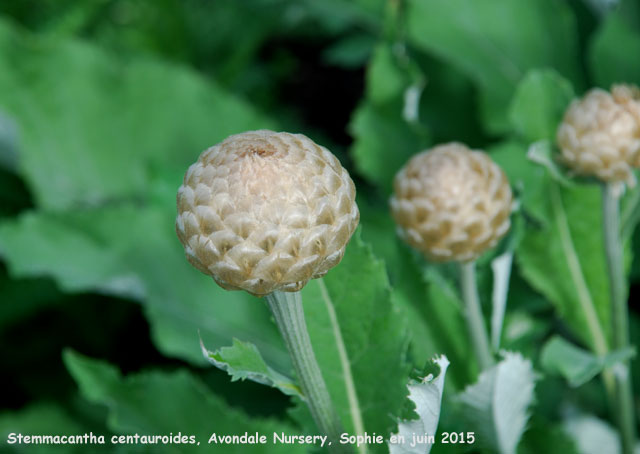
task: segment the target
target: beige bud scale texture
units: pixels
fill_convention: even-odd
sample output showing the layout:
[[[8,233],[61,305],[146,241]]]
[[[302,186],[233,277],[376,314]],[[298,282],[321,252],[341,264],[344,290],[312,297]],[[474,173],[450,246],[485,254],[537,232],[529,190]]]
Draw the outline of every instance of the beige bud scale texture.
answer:
[[[631,186],[635,185],[635,179],[631,168],[640,166],[640,91],[637,87],[628,85],[613,85],[611,92],[596,88],[589,91],[583,98],[575,100],[571,103],[557,132],[557,141],[561,151],[561,160],[577,174],[595,177],[606,182],[626,182]]]
[[[510,226],[510,217],[512,202],[512,193],[506,175],[485,153],[471,150],[459,142],[440,145],[416,155],[399,171],[394,180],[394,193],[391,199],[392,215],[398,227],[398,233],[404,240],[431,260],[438,262],[450,261],[467,262],[475,259],[486,250],[494,246],[507,232]]]
[[[176,229],[189,262],[204,273],[210,275],[223,288],[231,290],[241,289],[260,296],[276,291],[298,291],[311,279],[320,277],[341,261],[345,248],[359,221],[359,212],[355,202],[355,186],[348,173],[333,154],[303,135],[260,130],[234,135],[203,152],[195,163],[188,168],[177,196],[178,211]]]

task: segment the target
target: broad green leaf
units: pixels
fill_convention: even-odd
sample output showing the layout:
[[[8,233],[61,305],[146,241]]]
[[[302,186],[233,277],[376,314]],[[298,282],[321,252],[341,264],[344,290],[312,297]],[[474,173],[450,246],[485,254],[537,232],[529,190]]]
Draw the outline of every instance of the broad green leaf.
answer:
[[[64,454],[69,453],[87,453],[87,445],[73,444],[48,445],[44,444],[20,444],[16,437],[20,434],[24,436],[39,435],[45,436],[82,435],[89,432],[84,425],[76,421],[62,408],[55,404],[47,403],[35,403],[17,411],[5,411],[0,414],[0,438],[2,442],[2,452],[11,453],[48,454],[52,452]],[[104,435],[96,433],[94,435]],[[12,433],[13,437],[9,438]]]
[[[555,336],[544,345],[541,354],[541,363],[546,370],[551,373],[558,373],[568,380],[569,384],[573,387],[578,387],[592,379],[605,368],[612,367],[615,363],[628,360],[635,355],[634,349],[630,347],[624,350],[612,352],[603,357],[599,357],[574,345],[558,336]]]
[[[615,12],[606,17],[593,37],[589,51],[589,67],[597,85],[608,89],[611,84],[618,83],[631,83],[640,84],[640,59],[629,57],[633,55],[640,55],[640,28],[633,27],[628,17],[624,16],[622,12]]]
[[[440,347],[443,338],[435,335],[432,329],[433,324],[428,305],[429,301],[427,293],[427,287],[423,281],[419,262],[415,260],[408,246],[402,243],[395,233],[395,225],[391,217],[388,205],[386,200],[377,200],[359,191],[357,201],[360,212],[360,222],[363,240],[371,245],[374,254],[385,262],[386,268],[393,291],[392,296],[395,302],[403,308],[407,313],[408,328],[411,340],[410,351],[415,365],[423,365],[425,361],[445,349]]]
[[[297,434],[296,430],[288,424],[277,420],[252,418],[240,411],[230,407],[219,397],[214,394],[199,380],[186,370],[169,372],[149,371],[123,377],[114,366],[68,350],[62,355],[67,368],[79,386],[81,394],[89,401],[107,406],[109,412],[107,423],[110,429],[119,434],[160,435],[179,435],[193,436],[194,444],[169,444],[160,447],[160,452],[205,452],[244,453],[248,451],[257,453],[294,452],[306,452],[304,445],[273,443],[273,433]],[[252,445],[208,443],[211,435],[241,435],[245,432],[267,434],[267,444]]]
[[[407,343],[406,322],[398,306],[392,302],[390,289],[383,264],[373,256],[370,249],[360,238],[357,231],[347,248],[342,262],[323,278],[310,281],[302,292],[305,316],[314,350],[332,399],[348,433],[355,435],[374,432],[388,436],[394,427],[394,416],[399,415],[407,393],[406,382],[409,367],[405,361]],[[370,452],[384,451],[385,446],[369,446]]]
[[[518,85],[510,105],[509,113],[510,121],[514,130],[527,142],[533,142],[546,139],[555,142],[556,129],[569,103],[574,97],[573,89],[570,83],[556,72],[552,70],[532,70],[527,73]]]
[[[203,354],[208,361],[217,367],[227,372],[231,377],[232,381],[248,379],[264,385],[275,387],[285,394],[303,398],[299,387],[292,379],[281,374],[267,365],[257,349],[253,344],[240,341],[234,338],[232,347],[223,347],[213,352],[207,350],[203,343],[201,345]]]
[[[581,77],[577,49],[577,32],[571,10],[565,3],[548,0],[487,0],[480,2],[473,0],[413,0],[408,3],[408,32],[410,41],[420,48],[459,68],[475,81],[481,91],[481,100],[486,128],[492,132],[503,132],[507,130],[507,106],[519,81],[530,68],[551,67],[570,80],[580,82]],[[545,39],[540,38],[543,29]]]
[[[507,352],[499,363],[481,374],[477,383],[469,386],[459,396],[459,400],[462,406],[462,416],[474,430],[478,438],[478,443],[486,447],[490,450],[502,454],[515,454],[518,443],[526,427],[529,416],[529,409],[534,397],[535,375],[530,361],[523,358],[520,354]]]
[[[444,386],[445,377],[449,362],[446,357],[442,356],[433,361],[441,368],[438,377],[428,376],[419,382],[408,384],[409,394],[408,398],[415,404],[415,412],[418,416],[418,420],[405,420],[399,422],[397,433],[391,436],[389,447],[390,454],[428,454],[433,446],[431,443],[413,443],[414,435],[420,436],[427,435],[436,435]]]
[[[270,364],[285,372],[289,370],[289,362],[281,340],[269,317],[269,313],[262,301],[243,292],[227,292],[189,265],[174,231],[174,213],[172,207],[143,207],[125,205],[61,214],[28,213],[15,219],[0,224],[0,254],[7,261],[12,277],[52,276],[67,291],[97,291],[137,299],[144,303],[146,315],[150,321],[153,339],[160,350],[168,356],[179,357],[197,364],[205,364],[199,346],[198,331],[206,345],[216,348],[229,344],[235,336],[255,344]]]
[[[572,330],[573,334],[597,353],[603,353],[607,350],[610,321],[608,284],[603,242],[600,187],[592,185],[576,184],[569,188],[560,186],[548,176],[540,181],[544,186],[543,196],[535,202],[535,210],[541,215],[536,224],[531,224],[517,250],[516,257],[522,274],[529,284],[550,300]]]
[[[420,151],[426,144],[426,132],[423,128],[410,123],[403,118],[403,112],[405,107],[404,92],[411,86],[412,82],[405,68],[401,68],[390,44],[382,43],[376,49],[367,71],[366,96],[353,115],[349,129],[354,139],[352,153],[356,168],[363,176],[383,189],[386,194],[390,193],[394,175],[406,162],[410,156]]]
[[[239,101],[191,71],[146,59],[135,59],[127,63],[97,48],[78,40],[45,40],[17,30],[0,20],[0,66],[4,69],[0,75],[0,108],[12,116],[18,127],[20,140],[20,171],[31,187],[38,206],[51,210],[62,210],[80,206],[92,206],[133,197],[138,200],[145,197],[153,169],[163,165],[186,169],[200,151],[232,133],[271,126],[270,122]]]

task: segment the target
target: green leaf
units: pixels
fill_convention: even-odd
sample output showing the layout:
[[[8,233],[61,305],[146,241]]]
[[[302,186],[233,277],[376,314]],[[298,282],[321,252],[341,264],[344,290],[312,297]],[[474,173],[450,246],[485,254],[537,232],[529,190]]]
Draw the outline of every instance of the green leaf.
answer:
[[[434,444],[429,443],[412,443],[414,435],[422,436],[426,434],[436,436],[439,418],[445,377],[449,362],[446,357],[442,356],[433,360],[440,368],[439,375],[435,378],[431,375],[418,382],[408,384],[409,394],[408,398],[415,404],[415,412],[418,416],[418,420],[404,420],[399,423],[397,433],[391,436],[396,438],[396,443],[389,441],[389,454],[428,454]]]
[[[208,351],[205,346],[201,343],[202,351],[206,359],[211,363],[222,370],[226,371],[231,376],[232,381],[249,379],[261,384],[277,388],[286,395],[296,396],[302,398],[302,394],[300,388],[292,379],[281,374],[274,370],[266,364],[256,347],[252,344],[240,341],[234,338],[232,346],[220,348],[214,352]]]
[[[524,435],[518,449],[518,454],[538,454],[542,452],[546,454],[584,454],[578,450],[572,438],[558,425],[556,421],[544,421],[533,416],[530,425]]]
[[[406,383],[408,368],[405,358],[407,344],[406,333],[406,322],[399,308],[392,302],[390,289],[383,264],[373,256],[369,247],[362,242],[358,230],[349,244],[342,262],[323,278],[310,281],[302,292],[302,300],[311,341],[330,394],[348,433],[353,434],[376,433],[388,436],[394,426],[394,416],[399,415],[407,392]],[[369,446],[372,451],[383,450],[383,446]]]
[[[391,46],[383,43],[376,48],[367,72],[366,98],[355,111],[349,129],[354,138],[352,153],[356,168],[363,176],[383,189],[386,193],[390,193],[394,175],[406,162],[409,157],[423,149],[426,144],[426,132],[423,128],[410,123],[402,117],[405,106],[404,92],[412,85],[406,70],[401,68]]]
[[[575,336],[597,353],[604,353],[607,349],[609,330],[609,293],[603,242],[600,188],[594,185],[577,184],[570,187],[561,187],[548,176],[540,180],[544,188],[542,195],[535,203],[535,210],[540,214],[539,223],[529,225],[527,232],[519,246],[516,255],[521,273],[531,286],[547,297],[554,305],[571,329]]]
[[[502,454],[514,454],[521,436],[525,430],[529,415],[528,409],[534,398],[535,375],[530,361],[523,358],[520,354],[506,352],[501,362],[481,374],[477,383],[469,386],[458,398],[462,406],[462,416],[475,431],[478,437],[478,442],[489,449]]]
[[[408,33],[410,41],[420,48],[455,66],[475,81],[481,91],[481,100],[486,128],[492,132],[505,132],[508,128],[506,108],[518,83],[530,68],[551,67],[570,80],[580,82],[581,77],[577,51],[578,47],[576,26],[569,5],[551,0],[487,0],[480,2],[473,0],[413,0],[408,3]],[[544,30],[545,39],[541,39],[541,30]]]
[[[17,127],[14,121],[0,110],[0,168],[15,172],[18,166],[18,146]]]
[[[169,444],[163,447],[162,452],[214,452],[245,453],[248,446],[241,444],[207,444],[212,432],[218,435],[251,434],[256,432],[267,435],[268,444],[251,446],[251,451],[268,453],[279,452],[306,452],[304,445],[272,444],[273,433],[297,434],[296,430],[287,424],[277,420],[251,418],[242,412],[228,406],[222,399],[211,392],[205,385],[186,370],[167,372],[154,371],[138,373],[123,377],[115,367],[104,362],[88,358],[67,349],[62,356],[67,368],[77,383],[83,396],[89,401],[107,406],[109,413],[107,422],[110,429],[119,434],[160,435],[185,435],[194,437],[194,444]]]
[[[545,197],[547,174],[546,169],[527,158],[528,150],[528,146],[518,141],[508,141],[494,145],[487,150],[493,160],[505,171],[512,186],[516,190],[516,194],[522,205],[522,209],[528,214],[538,219],[544,219],[545,213],[541,212],[540,207],[540,199]]]
[[[493,351],[498,351],[500,347],[500,340],[503,326],[507,303],[509,287],[509,283],[513,261],[513,252],[506,252],[492,260],[491,266],[493,277],[492,300],[491,331],[491,343]]]
[[[571,84],[556,72],[552,70],[532,70],[527,73],[518,85],[509,109],[509,116],[513,128],[522,138],[528,142],[543,140],[555,141],[556,130],[566,108],[575,95]]]
[[[640,30],[631,25],[629,19],[620,11],[608,15],[594,35],[589,51],[589,66],[598,86],[607,88],[612,84],[622,82],[640,84],[640,59],[629,57],[633,55],[640,55]]]
[[[155,61],[137,58],[127,63],[92,46],[78,40],[48,40],[17,31],[0,20],[0,66],[6,69],[0,75],[0,108],[12,116],[18,126],[21,139],[20,171],[28,182],[38,206],[51,210],[62,210],[80,206],[93,206],[128,198],[145,199],[153,170],[159,166],[174,166],[183,170],[195,159],[198,153],[232,133],[269,126],[273,124],[210,82],[188,70]]]
[[[151,324],[153,340],[161,351],[169,356],[178,357],[200,365],[205,363],[199,347],[198,331],[206,344],[215,348],[229,344],[234,337],[241,337],[256,345],[269,363],[281,370],[289,372],[290,363],[279,334],[271,322],[268,311],[262,301],[243,292],[229,292],[222,289],[209,278],[196,270],[185,260],[183,249],[175,235],[173,198],[166,200],[166,206],[142,207],[127,205],[59,214],[28,213],[13,220],[0,223],[0,253],[9,264],[10,274],[15,277],[51,276],[67,291],[96,291],[137,299],[144,303],[146,314]]]
[[[609,454],[622,454],[620,439],[617,431],[606,422],[591,415],[583,414],[577,414],[569,417],[564,421],[563,426],[564,430],[572,437],[578,449],[581,454],[599,454],[605,452]]]
[[[395,225],[391,217],[386,200],[376,200],[370,195],[358,192],[357,201],[360,212],[360,222],[363,240],[371,245],[375,256],[384,260],[391,285],[393,289],[392,295],[394,302],[407,312],[408,328],[411,339],[410,350],[415,366],[422,366],[427,359],[431,358],[444,349],[440,347],[444,338],[436,335],[433,329],[437,324],[433,322],[428,306],[429,301],[427,293],[427,287],[423,281],[420,263],[414,257],[408,246],[402,243],[395,233]]]
[[[559,374],[566,378],[572,387],[578,387],[589,381],[598,374],[605,368],[612,367],[615,363],[628,360],[635,355],[635,350],[630,347],[626,349],[610,353],[603,357],[599,357],[572,344],[558,336],[555,336],[544,345],[541,354],[541,362],[543,366],[548,372]]]
[[[534,163],[543,167],[554,181],[564,186],[570,187],[574,184],[572,180],[564,174],[563,170],[553,158],[553,152],[554,152],[552,144],[548,140],[543,140],[531,144],[527,152],[527,158]]]
[[[48,454],[52,452],[65,454],[70,453],[87,453],[87,445],[74,444],[58,445],[54,446],[43,444],[9,444],[9,434],[28,436],[33,435],[53,436],[72,435],[82,435],[89,432],[86,427],[73,419],[63,408],[51,403],[35,403],[20,410],[11,412],[7,411],[0,413],[0,437],[3,441],[3,452],[13,453]],[[95,433],[96,436],[104,434]]]

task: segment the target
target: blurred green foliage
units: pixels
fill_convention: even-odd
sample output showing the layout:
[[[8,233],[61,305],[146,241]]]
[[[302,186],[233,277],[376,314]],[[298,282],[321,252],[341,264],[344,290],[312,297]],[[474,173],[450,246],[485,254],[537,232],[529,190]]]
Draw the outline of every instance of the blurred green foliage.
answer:
[[[304,447],[207,445],[210,433],[274,432],[315,433],[309,413],[299,399],[248,381],[232,382],[226,373],[208,365],[198,341],[213,351],[239,340],[260,354],[267,366],[293,381],[290,361],[263,302],[243,292],[226,292],[188,265],[174,231],[175,194],[184,172],[202,150],[235,132],[263,128],[305,133],[337,154],[356,180],[362,223],[341,264],[323,279],[310,282],[303,292],[310,333],[330,391],[348,430],[353,433],[356,410],[367,431],[389,436],[400,418],[415,416],[406,395],[410,376],[425,377],[428,360],[441,353],[450,359],[439,431],[471,431],[459,416],[459,393],[478,378],[453,267],[429,263],[396,238],[387,205],[394,175],[410,156],[433,144],[456,140],[488,151],[507,173],[517,198],[511,235],[479,261],[479,288],[487,320],[494,281],[490,261],[503,252],[515,255],[500,346],[531,360],[538,376],[531,416],[517,452],[582,453],[587,434],[598,433],[615,439],[601,381],[593,377],[606,361],[593,355],[610,342],[608,282],[605,274],[599,191],[586,181],[570,180],[552,161],[555,130],[569,101],[587,89],[621,81],[640,84],[640,2],[623,0],[614,8],[593,7],[607,2],[536,0],[6,0],[0,3],[0,328],[3,376],[8,378],[0,420],[1,452],[53,452],[44,447],[5,444],[8,433],[194,434],[202,444],[194,452],[310,452]],[[640,190],[630,188],[622,203],[627,220],[632,339],[639,340],[640,237],[636,225]],[[478,446],[436,444],[432,452],[477,452]],[[355,411],[344,386],[348,366],[358,402]],[[138,449],[142,452],[188,452],[170,445]],[[640,361],[632,360],[636,390],[640,389]],[[87,452],[83,447],[66,446],[54,452]],[[384,445],[371,445],[368,452],[389,452]],[[131,447],[111,447],[108,452],[132,452]],[[339,357],[343,346],[349,363]]]

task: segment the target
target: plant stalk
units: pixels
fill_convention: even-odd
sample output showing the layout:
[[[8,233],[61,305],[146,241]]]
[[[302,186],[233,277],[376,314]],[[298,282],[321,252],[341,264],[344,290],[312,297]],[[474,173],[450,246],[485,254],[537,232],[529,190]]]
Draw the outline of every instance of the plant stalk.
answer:
[[[605,249],[608,268],[612,317],[613,349],[618,350],[629,347],[629,319],[628,315],[626,281],[623,263],[623,253],[620,228],[619,198],[614,187],[610,184],[603,184],[603,224]],[[622,442],[623,454],[633,454],[635,441],[635,421],[631,375],[629,360],[613,366],[616,385],[615,402],[614,407]]]
[[[494,364],[494,360],[490,349],[488,336],[485,325],[478,294],[475,269],[475,261],[465,263],[460,263],[460,280],[462,293],[465,309],[465,317],[469,334],[472,342],[476,357],[482,371],[486,370]]]
[[[317,425],[321,432],[328,436],[329,448],[333,453],[350,452],[338,441],[343,431],[339,418],[333,405],[314,353],[306,325],[300,292],[287,292],[275,291],[265,297],[273,316],[291,357],[293,365],[301,386],[306,402]]]

